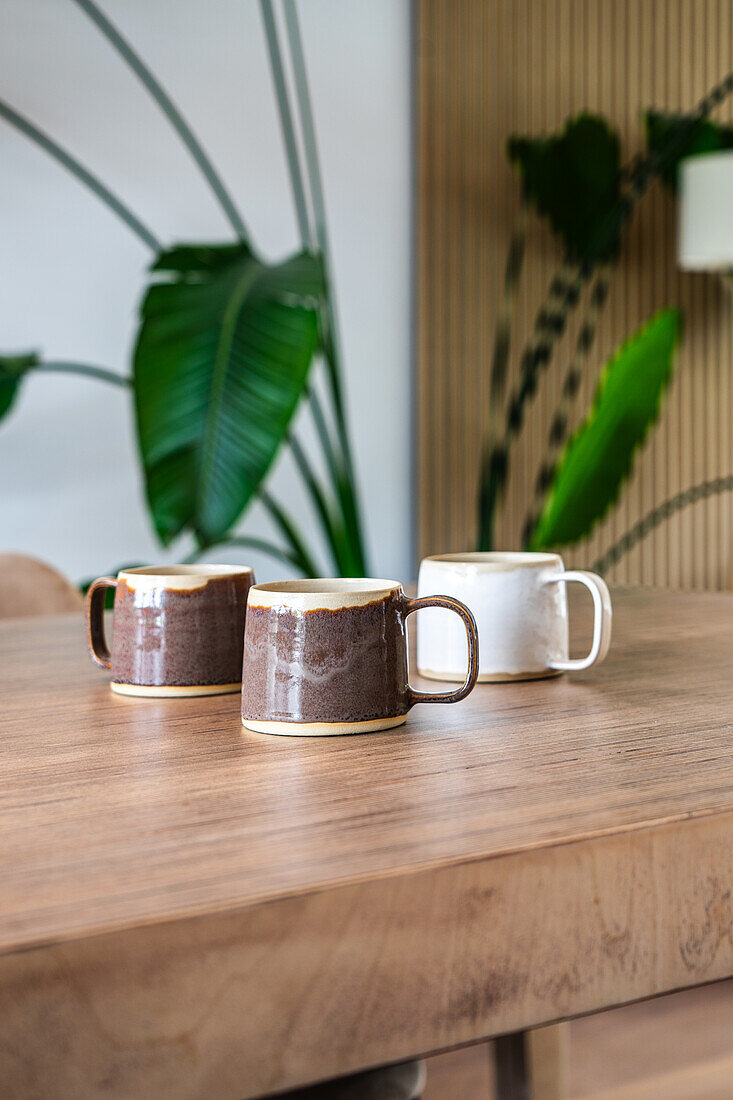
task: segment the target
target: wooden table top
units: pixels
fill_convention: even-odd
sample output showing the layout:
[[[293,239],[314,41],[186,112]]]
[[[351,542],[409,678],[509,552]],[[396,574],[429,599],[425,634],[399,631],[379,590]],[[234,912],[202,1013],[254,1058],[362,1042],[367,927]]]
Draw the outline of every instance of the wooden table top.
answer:
[[[238,696],[165,701],[116,697],[86,655],[81,620],[67,616],[0,623],[0,991],[4,957],[34,951],[44,977],[62,949],[65,966],[92,967],[89,944],[108,944],[104,959],[171,943],[183,928],[199,942],[234,919],[247,959],[255,929],[280,927],[270,978],[277,985],[279,960],[295,986],[302,954],[286,957],[289,946],[307,953],[330,920],[332,944],[358,942],[368,957],[364,929],[353,931],[354,909],[392,915],[393,935],[383,928],[373,957],[400,971],[392,943],[408,958],[414,940],[437,979],[430,996],[446,1010],[389,1033],[379,1026],[360,1051],[347,1035],[314,1058],[304,1037],[298,1054],[255,1072],[249,1052],[247,1095],[367,1064],[459,1042],[733,972],[733,911],[721,868],[733,854],[733,641],[733,597],[727,594],[614,593],[614,641],[606,663],[583,674],[536,682],[480,686],[460,705],[415,707],[402,730],[356,737],[299,740],[252,734],[240,727]],[[680,941],[698,917],[680,914],[668,965],[660,961],[662,897],[679,895],[686,858],[703,938],[706,916],[723,929],[701,968],[690,970]],[[545,975],[542,989],[530,975],[521,990],[519,961],[492,973],[491,996],[462,970],[463,1000],[455,1001],[455,942],[448,944],[449,963],[436,946],[465,924],[466,946],[461,963],[488,966],[503,941],[505,954],[522,920],[526,926],[514,953],[532,957],[538,937],[546,954],[531,963]],[[602,932],[582,949],[591,978],[579,979],[575,943],[552,970],[569,937],[580,941],[598,905],[606,906]],[[219,1087],[224,1071],[213,1054],[206,1095],[234,1095],[240,1083]],[[458,908],[440,929],[422,924],[431,905],[438,915],[450,890]],[[424,889],[423,901],[407,934],[405,910]],[[718,832],[679,832],[714,817]],[[254,1038],[272,1035],[274,1006]],[[718,870],[702,864],[700,850],[719,860]],[[643,917],[653,885],[655,916]],[[171,1095],[197,1095],[177,1083]],[[696,839],[686,856],[682,837]],[[332,973],[329,1020],[335,1010]],[[538,929],[554,928],[546,943]]]
[[[336,739],[285,739],[248,733],[240,724],[238,695],[165,701],[121,698],[109,691],[106,677],[87,660],[81,620],[71,616],[0,623],[0,665],[3,731],[0,746],[0,948],[5,949],[299,893],[368,876],[391,875],[434,863],[458,862],[733,808],[733,596],[640,594],[615,597],[614,645],[606,664],[581,676],[517,684],[479,686],[463,704],[414,708],[405,727],[394,732]]]

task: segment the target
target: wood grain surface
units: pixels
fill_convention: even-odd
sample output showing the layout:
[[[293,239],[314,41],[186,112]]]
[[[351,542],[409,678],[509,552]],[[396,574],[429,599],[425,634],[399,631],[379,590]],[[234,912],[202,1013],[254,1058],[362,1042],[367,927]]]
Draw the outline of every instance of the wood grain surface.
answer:
[[[13,1096],[69,1096],[248,1097],[733,975],[733,596],[617,592],[614,643],[607,663],[575,678],[481,687],[457,706],[415,708],[403,729],[356,738],[301,741],[248,734],[240,725],[236,697],[164,701],[117,698],[86,658],[81,619],[64,617],[0,624],[0,1018],[0,1078],[13,1083]],[[574,600],[580,649],[589,622]]]

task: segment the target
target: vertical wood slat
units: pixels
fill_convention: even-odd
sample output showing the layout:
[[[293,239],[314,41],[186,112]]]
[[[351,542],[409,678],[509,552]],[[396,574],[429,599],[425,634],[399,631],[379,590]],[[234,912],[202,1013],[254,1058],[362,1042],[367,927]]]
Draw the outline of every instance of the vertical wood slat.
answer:
[[[568,117],[585,109],[605,115],[620,134],[624,161],[644,145],[640,113],[647,106],[686,111],[733,66],[733,0],[418,0],[418,427],[419,545],[421,554],[472,548],[475,544],[479,463],[488,414],[488,373],[507,245],[517,202],[517,185],[504,151],[511,132],[542,133],[560,129]],[[567,562],[586,566],[651,507],[699,480],[733,471],[733,363],[733,305],[714,276],[679,272],[675,262],[675,203],[657,184],[635,212],[597,336],[592,366],[575,408],[578,417],[588,406],[602,362],[657,308],[677,302],[686,313],[685,339],[668,399],[619,502],[586,542],[564,551]],[[663,525],[615,567],[609,576],[613,582],[721,589],[730,584],[733,502],[722,496],[699,503]],[[498,528],[498,546],[516,548],[547,438],[547,430],[582,310],[578,310],[530,409],[522,437],[514,449],[507,497]],[[517,378],[518,354],[561,254],[545,225],[532,221],[512,343],[512,379]],[[729,100],[714,115],[720,121],[733,121]]]

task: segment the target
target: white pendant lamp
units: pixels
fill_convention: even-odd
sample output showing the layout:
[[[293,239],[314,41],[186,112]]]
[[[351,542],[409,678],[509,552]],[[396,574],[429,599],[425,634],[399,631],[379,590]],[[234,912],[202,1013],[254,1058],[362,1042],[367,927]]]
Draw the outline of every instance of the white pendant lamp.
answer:
[[[706,271],[728,271],[733,268],[733,150],[691,156],[681,162],[679,172],[679,195],[678,263],[682,269]]]

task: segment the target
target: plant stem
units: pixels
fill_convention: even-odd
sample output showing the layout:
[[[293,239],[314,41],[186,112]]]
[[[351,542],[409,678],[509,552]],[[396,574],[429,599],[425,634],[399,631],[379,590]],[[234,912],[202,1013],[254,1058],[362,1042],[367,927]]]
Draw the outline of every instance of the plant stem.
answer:
[[[272,76],[278,107],[300,238],[305,247],[313,248],[315,241],[309,222],[305,190],[295,134],[294,126],[272,0],[259,0],[264,27]],[[337,569],[344,568],[340,563],[340,549],[336,541],[332,517],[322,492],[316,481],[306,455],[295,436],[288,435],[287,440],[294,458],[308,488],[332,550]],[[315,390],[308,386],[307,394],[323,451],[334,483],[338,485],[338,468],[324,417]]]
[[[484,462],[479,501],[479,548],[492,550],[494,543],[494,522],[499,495],[492,496],[492,487],[496,484],[498,488],[496,460],[500,449],[499,439],[508,371],[511,330],[517,292],[524,256],[526,239],[527,209],[526,199],[523,194],[520,206],[519,217],[510,239],[505,268],[503,299],[496,325],[490,376],[489,405],[489,420],[484,452]]]
[[[301,564],[297,556],[284,548],[278,546],[264,539],[247,536],[233,536],[223,540],[219,543],[200,547],[195,550],[185,558],[184,564],[190,564],[198,561],[215,546],[233,546],[256,550],[267,554],[276,559],[290,566],[300,569]]]
[[[295,136],[292,113],[285,78],[282,57],[274,14],[272,0],[259,0],[264,26],[273,81],[278,105],[289,172],[293,194],[300,237],[303,244],[307,246],[313,244],[313,236],[310,229],[305,192]]]
[[[222,181],[200,143],[174,103],[151,71],[116,28],[92,0],[76,0],[77,3],[137,76],[158,105],[179,136],[210,186],[235,232],[242,241],[247,241],[247,231],[242,219]]]
[[[308,211],[308,201],[285,74],[272,0],[261,0],[261,8],[272,74],[278,105],[299,230],[304,247],[320,255],[323,263],[325,287],[323,300],[319,303],[319,329],[334,410],[338,443],[338,454],[335,449],[316,392],[311,390],[308,396],[329,472],[342,513],[345,533],[344,549],[351,566],[341,554],[341,570],[363,575],[367,572],[353,469],[341,387],[340,355],[336,331],[335,309],[328,276],[329,254],[323,193],[303,50],[294,5],[286,14],[288,37],[296,86],[314,216],[312,226]]]
[[[271,69],[278,105],[284,142],[300,237],[304,247],[312,249],[317,245],[309,223],[305,190],[296,139],[292,113],[285,78],[282,58],[272,0],[259,0],[265,31]],[[331,440],[315,388],[308,386],[307,393],[323,449],[333,475],[337,469]]]
[[[517,221],[510,238],[506,261],[502,303],[496,325],[490,376],[489,405],[489,427],[488,438],[490,447],[498,437],[508,372],[511,330],[525,251],[528,207],[525,194],[521,200]]]
[[[355,512],[355,503],[352,489],[345,466],[340,455],[336,455],[323,408],[314,387],[308,387],[307,394],[310,408],[333,485],[337,494],[344,524],[345,546],[350,563],[347,567],[351,576],[365,576],[368,572],[366,565],[364,548],[362,544]]]
[[[523,353],[520,365],[520,382],[510,398],[503,436],[492,445],[487,441],[483,456],[479,501],[479,550],[493,550],[496,513],[508,478],[509,449],[514,438],[522,428],[525,405],[536,390],[541,369],[549,363],[555,343],[564,332],[568,317],[580,294],[582,283],[578,275],[574,276],[574,265],[566,259],[560,272],[552,278],[545,302],[536,317],[531,341]]]
[[[260,488],[258,494],[260,500],[292,548],[294,557],[298,565],[306,577],[316,577],[320,574],[318,568],[310,554],[301,535],[292,519],[281,504],[277,502],[266,489]]]
[[[345,546],[350,563],[346,568],[351,576],[363,576],[367,574],[364,549],[360,533],[353,488],[342,455],[336,453],[323,409],[315,389],[311,387],[307,392],[310,408],[335,492],[340,505],[345,535]]]
[[[309,460],[296,435],[288,434],[287,440],[294,458],[307,488],[332,553],[336,570],[343,576],[353,575],[353,564],[343,527],[338,527],[324,493],[314,473]]]
[[[161,250],[161,243],[142,221],[95,176],[76,159],[46,134],[2,100],[0,100],[0,116],[2,117],[51,156],[87,187],[118,216],[147,247],[156,252]]]
[[[574,354],[563,380],[560,400],[551,420],[546,454],[536,475],[534,503],[525,519],[522,530],[522,546],[528,546],[540,515],[545,497],[552,483],[561,451],[568,437],[574,401],[580,387],[593,345],[601,313],[607,300],[613,267],[611,263],[604,263],[598,272],[591,291],[589,304],[577,338]]]
[[[324,454],[334,483],[338,484],[338,479],[342,468],[339,464],[334,449],[328,424],[316,390],[313,385],[308,385],[306,391],[309,406]]]
[[[285,19],[291,54],[300,118],[303,134],[304,149],[314,214],[315,241],[323,258],[326,281],[326,319],[324,349],[329,345],[332,355],[326,351],[336,411],[345,458],[350,466],[350,453],[348,437],[345,428],[345,416],[340,377],[336,366],[340,358],[337,348],[339,343],[334,307],[329,285],[330,251],[326,222],[325,205],[312,109],[303,48],[296,8],[293,0],[284,0]]]
[[[325,204],[317,146],[314,121],[302,42],[294,0],[284,0],[285,19],[292,61],[314,217],[315,241],[323,261],[325,289],[324,300],[320,311],[321,337],[332,397],[344,471],[338,482],[340,496],[354,551],[362,572],[367,572],[353,462],[347,426],[341,379],[341,352],[334,296],[332,290],[330,248],[326,223]]]
[[[51,373],[59,373],[81,375],[103,381],[125,388],[130,388],[132,384],[131,378],[106,369],[95,366],[63,361],[50,361],[41,363],[30,370]]]
[[[701,500],[726,492],[733,491],[733,474],[705,481],[670,498],[651,511],[633,526],[599,558],[591,566],[592,570],[602,575],[615,564],[630,550],[642,540],[655,528],[682,509]]]

